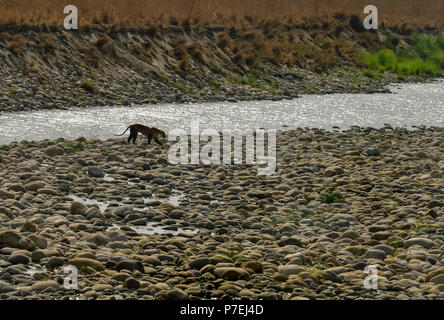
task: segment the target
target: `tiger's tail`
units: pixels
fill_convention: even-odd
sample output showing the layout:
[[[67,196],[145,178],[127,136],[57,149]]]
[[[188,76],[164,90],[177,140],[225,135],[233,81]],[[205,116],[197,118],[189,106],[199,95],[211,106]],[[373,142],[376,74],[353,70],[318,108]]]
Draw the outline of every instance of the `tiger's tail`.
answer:
[[[124,135],[131,126],[127,126],[129,127],[121,134],[115,134],[115,136],[120,136]]]

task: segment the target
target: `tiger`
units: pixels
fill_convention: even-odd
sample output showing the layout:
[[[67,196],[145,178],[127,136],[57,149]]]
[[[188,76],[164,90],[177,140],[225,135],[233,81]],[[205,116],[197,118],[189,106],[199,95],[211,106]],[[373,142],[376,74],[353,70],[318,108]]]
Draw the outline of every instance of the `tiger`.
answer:
[[[116,136],[121,136],[127,132],[129,128],[130,130],[130,134],[128,138],[128,144],[130,144],[132,139],[134,145],[136,142],[136,140],[139,132],[144,135],[148,138],[148,144],[150,144],[152,139],[153,140],[160,145],[162,145],[162,143],[159,138],[159,137],[166,138],[166,136],[165,132],[159,129],[145,126],[146,125],[138,124],[132,124],[121,134],[116,134]]]

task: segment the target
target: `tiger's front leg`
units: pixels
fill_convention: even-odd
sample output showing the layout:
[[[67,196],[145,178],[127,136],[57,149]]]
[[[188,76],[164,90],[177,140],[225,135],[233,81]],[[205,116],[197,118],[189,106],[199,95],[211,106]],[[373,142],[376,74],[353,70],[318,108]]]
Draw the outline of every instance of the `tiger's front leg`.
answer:
[[[160,145],[161,147],[163,145],[161,141],[160,141],[158,137],[156,137],[155,136],[154,141]]]

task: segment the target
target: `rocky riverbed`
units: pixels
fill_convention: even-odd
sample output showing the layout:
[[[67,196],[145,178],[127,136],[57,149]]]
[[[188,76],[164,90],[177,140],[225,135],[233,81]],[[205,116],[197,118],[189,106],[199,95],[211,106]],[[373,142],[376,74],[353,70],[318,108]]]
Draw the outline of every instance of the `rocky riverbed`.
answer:
[[[442,299],[444,295],[444,176],[444,128],[418,128],[414,131],[386,126],[381,129],[355,127],[344,131],[301,129],[277,133],[277,172],[272,176],[258,176],[255,165],[171,165],[167,160],[168,149],[142,144],[126,145],[125,139],[93,140],[21,142],[0,146],[0,299],[347,299]],[[78,267],[78,289],[64,289],[65,270],[67,264]],[[374,265],[378,272],[378,291],[364,288],[365,268]]]

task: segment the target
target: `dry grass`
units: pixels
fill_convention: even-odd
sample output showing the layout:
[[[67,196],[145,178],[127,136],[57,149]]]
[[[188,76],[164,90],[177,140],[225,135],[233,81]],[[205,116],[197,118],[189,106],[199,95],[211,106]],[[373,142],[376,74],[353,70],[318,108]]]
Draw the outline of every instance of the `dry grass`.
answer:
[[[20,54],[20,53],[24,47],[28,42],[28,38],[27,40],[23,35],[19,34],[17,35],[15,35],[8,45],[8,49],[16,55]]]
[[[262,23],[275,20],[280,21],[295,22],[316,17],[332,16],[337,12],[336,16],[354,14],[363,17],[363,9],[370,1],[366,0],[245,0],[241,1],[231,0],[77,0],[73,2],[79,10],[80,25],[97,24],[120,24],[142,26],[148,24],[168,24],[177,25],[186,29],[195,24],[228,25],[241,25],[247,23]],[[388,25],[400,25],[404,24],[422,26],[443,26],[444,8],[444,0],[374,0],[370,3],[378,7],[380,21]],[[69,3],[64,0],[0,0],[0,24],[6,24],[10,23],[40,25],[49,24],[61,25],[64,19],[63,8]],[[271,24],[268,32],[272,32]]]

